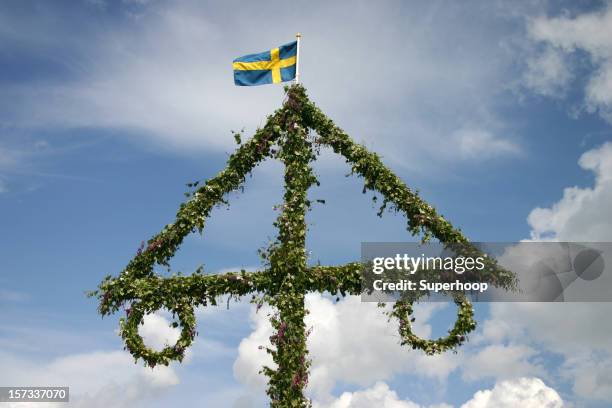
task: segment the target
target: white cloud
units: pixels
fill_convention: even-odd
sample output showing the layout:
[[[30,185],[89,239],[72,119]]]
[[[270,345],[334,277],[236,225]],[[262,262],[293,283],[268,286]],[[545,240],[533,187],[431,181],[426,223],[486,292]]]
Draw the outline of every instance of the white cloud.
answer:
[[[39,82],[35,85],[13,84],[2,89],[4,121],[20,127],[97,127],[117,129],[178,149],[228,150],[234,146],[229,130],[246,126],[249,131],[263,123],[267,114],[280,105],[283,93],[279,87],[238,88],[232,84],[230,60],[242,53],[258,51],[273,45],[294,31],[293,22],[298,15],[304,32],[302,74],[313,98],[342,126],[359,141],[377,142],[377,149],[390,161],[417,169],[433,162],[463,160],[464,156],[454,154],[460,141],[451,136],[468,123],[479,123],[479,130],[490,136],[478,145],[496,155],[513,154],[515,142],[498,134],[507,127],[493,109],[513,61],[498,45],[506,26],[492,21],[506,16],[493,4],[470,8],[440,3],[415,4],[400,12],[394,7],[378,7],[372,2],[356,2],[348,15],[344,6],[327,2],[311,2],[294,10],[269,5],[278,24],[260,26],[256,33],[242,21],[261,11],[261,6],[241,5],[239,13],[228,13],[224,7],[186,1],[173,3],[152,3],[143,7],[138,19],[103,25],[74,26],[80,35],[51,23],[59,16],[31,14],[27,19],[5,17],[2,26],[8,34],[5,41],[12,41],[41,55],[42,50],[72,62],[70,80]],[[386,28],[378,30],[363,30],[364,26],[379,23]],[[346,69],[352,61],[359,61],[358,69]],[[448,38],[455,38],[460,47],[448,42]],[[470,155],[471,161],[484,156]]]
[[[612,401],[612,357],[610,354],[590,353],[588,351],[568,356],[563,366],[564,372],[564,376],[573,380],[573,390],[576,395],[595,400]]]
[[[166,313],[157,312],[155,313],[145,315],[143,319],[143,326],[139,326],[139,332],[147,346],[155,350],[160,350],[169,345],[172,346],[176,343],[180,335],[180,330],[177,328],[172,328],[168,319],[165,317],[170,314]]]
[[[564,15],[559,17],[540,17],[532,19],[529,23],[529,36],[533,41],[545,44],[545,52],[534,60],[526,74],[527,84],[532,86],[539,93],[550,93],[569,82],[569,68],[559,53],[563,53],[567,55],[576,55],[575,50],[584,51],[588,56],[594,68],[585,87],[585,107],[592,112],[597,112],[608,121],[612,121],[612,8],[608,2],[602,9],[598,11],[580,14],[574,17]],[[537,73],[542,76],[537,79]]]
[[[5,98],[15,98],[15,109],[11,109],[15,122],[23,126],[88,127],[120,128],[130,132],[143,132],[158,142],[177,148],[189,148],[193,147],[220,150],[231,148],[235,142],[228,131],[238,125],[254,124],[272,110],[271,95],[280,96],[280,89],[269,90],[259,102],[260,106],[254,107],[232,87],[231,71],[228,63],[233,57],[225,41],[219,46],[224,35],[219,26],[203,11],[183,5],[153,8],[137,21],[128,20],[129,26],[112,25],[104,32],[84,32],[89,38],[70,42],[72,56],[86,67],[84,76],[81,71],[72,81],[42,85],[12,85],[4,89]],[[31,40],[36,46],[45,45],[47,33],[39,29]],[[60,38],[68,33],[55,31],[54,36]],[[235,117],[236,112],[241,112],[241,117]],[[55,29],[43,26],[47,30]]]
[[[64,386],[70,386],[71,406],[87,408],[118,407],[144,406],[147,400],[165,388],[178,384],[179,380],[172,368],[161,366],[153,370],[134,364],[133,358],[126,352],[115,351],[111,352],[97,351],[63,356],[46,363],[26,359],[21,356],[8,354],[0,355],[4,367],[0,375],[0,383],[5,384]],[[32,403],[31,407],[56,406],[51,404]],[[17,406],[29,406],[20,404]]]
[[[97,350],[75,354],[66,354],[48,361],[27,357],[23,352],[0,352],[2,367],[0,371],[0,384],[16,384],[24,386],[70,386],[70,406],[78,408],[117,407],[147,406],[147,402],[163,391],[179,383],[179,378],[171,366],[158,366],[153,369],[145,367],[141,364],[136,364],[132,356],[124,351],[101,351]],[[176,330],[168,327],[168,321],[160,315],[147,315],[140,330],[149,346],[160,347],[166,342],[176,337]],[[33,403],[29,405],[19,403],[16,407],[33,407],[56,406],[56,404]],[[45,338],[44,334],[38,333],[38,341]]]
[[[508,348],[502,344],[507,342],[526,351],[528,358],[522,360],[524,365],[518,372],[522,370],[540,375],[529,362],[543,358],[542,350],[557,354],[561,359],[559,372],[561,378],[573,384],[574,396],[588,400],[612,401],[612,378],[609,374],[612,366],[612,346],[609,340],[612,324],[609,318],[612,308],[609,303],[537,303],[491,303],[490,317],[484,324],[482,335],[477,339],[478,345],[491,341],[494,348]],[[594,186],[590,188],[570,187],[565,189],[563,197],[549,208],[535,208],[527,218],[532,228],[531,238],[537,240],[604,242],[611,240],[612,200],[612,142],[584,153],[579,161],[581,168],[594,172],[595,178]],[[510,368],[521,363],[515,359],[501,364]],[[520,259],[521,247],[517,245],[513,260]],[[522,261],[530,261],[524,255]]]
[[[472,399],[462,405],[461,408],[561,408],[565,405],[558,393],[538,378],[523,378],[499,382],[490,390],[482,390],[475,393]],[[327,404],[322,404],[316,401],[313,403],[314,408],[369,408],[373,407],[388,408],[427,408],[409,400],[400,399],[395,391],[391,390],[385,382],[378,382],[373,386],[367,389],[353,392],[345,392],[338,398]],[[429,408],[453,408],[447,404],[430,405]]]
[[[493,304],[491,308],[491,319],[485,323],[485,335],[494,341],[499,342],[509,339],[514,342],[530,343],[562,356],[562,376],[572,382],[575,395],[586,399],[612,401],[612,346],[609,339],[612,327],[609,317],[612,313],[612,306],[608,303],[513,303],[509,304]],[[594,172],[595,179],[593,187],[567,187],[561,199],[548,208],[536,208],[529,214],[528,221],[532,229],[531,238],[537,240],[607,242],[612,239],[612,143],[608,142],[601,146],[588,151],[581,156],[579,164],[582,168]],[[591,28],[582,25],[586,20],[581,20],[566,27],[567,21],[558,21],[550,27],[545,24],[538,26],[542,36],[553,37],[553,33],[560,35],[559,42],[565,49],[571,49],[574,37],[578,35],[593,49],[603,48],[598,52],[604,54],[607,38],[600,37],[600,33],[590,31],[598,29],[602,16],[589,15],[588,19],[595,25]],[[561,36],[559,24],[568,31]]]
[[[520,344],[538,351],[533,358],[538,359],[542,350],[556,354],[561,357],[561,376],[572,383],[575,395],[590,400],[612,401],[612,378],[609,374],[612,367],[612,345],[609,340],[612,327],[609,317],[612,312],[612,306],[608,303],[547,303],[527,302],[525,303],[496,303],[491,305],[491,317],[484,323],[485,329],[483,333],[495,342],[509,341],[513,344]]]
[[[377,406],[397,408],[421,407],[412,401],[400,399],[384,382],[399,374],[410,374],[443,382],[452,371],[461,370],[463,380],[472,381],[493,378],[498,382],[495,388],[478,392],[463,408],[531,406],[562,407],[559,395],[537,378],[551,377],[542,364],[542,349],[563,356],[563,371],[567,379],[573,382],[576,395],[590,399],[606,399],[609,391],[606,379],[607,360],[603,359],[596,365],[591,352],[606,358],[610,345],[609,341],[610,325],[603,324],[596,330],[591,330],[592,323],[610,313],[608,309],[594,310],[591,304],[496,303],[491,305],[491,317],[483,324],[484,330],[475,340],[474,345],[460,350],[458,356],[450,353],[435,357],[429,357],[400,346],[393,323],[389,324],[375,304],[364,304],[356,297],[349,297],[335,304],[319,294],[311,294],[306,297],[306,305],[310,312],[307,322],[308,327],[316,321],[315,329],[307,340],[312,362],[308,391],[318,408],[356,408],[364,406]],[[271,365],[271,359],[259,346],[268,344],[272,330],[268,321],[270,309],[264,307],[256,314],[252,311],[253,332],[239,345],[239,355],[234,365],[234,375],[240,382],[260,391],[265,388],[266,378],[258,372],[264,364]],[[417,311],[418,335],[431,336],[431,330],[428,321],[439,304],[429,304]],[[331,393],[338,383],[359,385],[363,390],[343,393],[336,398]],[[584,358],[571,361],[571,357],[587,347],[589,352],[581,354]],[[589,375],[580,375],[590,369]]]
[[[369,408],[373,407],[388,408],[420,408],[420,406],[410,401],[400,399],[395,391],[389,389],[388,385],[382,382],[377,382],[373,387],[365,390],[353,392],[344,392],[339,398],[328,405],[321,405],[315,402],[313,408]]]
[[[523,345],[505,345],[496,344],[487,346],[466,358],[462,366],[462,377],[466,380],[471,381],[491,377],[498,379],[506,379],[532,375],[541,375],[545,373],[544,369],[529,361],[537,352],[533,348]]]
[[[521,152],[520,146],[515,142],[505,139],[499,137],[486,130],[478,129],[461,129],[453,134],[453,138],[455,139],[461,156],[466,159],[483,158],[488,158],[503,155],[514,155]]]
[[[553,97],[558,96],[562,96],[566,89],[566,87],[572,78],[572,74],[564,53],[557,49],[549,46],[542,52],[528,57],[526,62],[527,66],[526,70],[523,75],[523,79],[524,85],[541,95]]]
[[[312,394],[320,401],[325,402],[330,400],[333,387],[339,381],[365,386],[390,378],[399,373],[413,373],[417,375],[442,381],[459,365],[461,356],[450,353],[434,356],[428,356],[405,347],[400,346],[397,331],[397,322],[388,322],[387,318],[375,303],[362,303],[359,297],[348,297],[335,304],[330,300],[318,294],[311,294],[306,296],[306,306],[310,313],[306,319],[307,327],[315,326],[307,341],[312,361],[308,390]],[[239,381],[250,386],[263,388],[267,379],[258,373],[262,365],[271,363],[270,357],[258,346],[269,344],[269,338],[272,333],[267,314],[269,310],[263,307],[257,314],[253,313],[254,331],[239,345],[239,356],[234,365],[234,374]],[[415,332],[424,337],[431,336],[431,327],[426,323],[434,312],[445,304],[428,303],[419,305],[416,312]]]
[[[471,400],[462,405],[461,408],[514,408],[518,407],[525,408],[563,408],[563,401],[557,392],[553,389],[545,385],[543,381],[537,378],[519,378],[519,379],[497,383],[492,390],[478,391]]]
[[[258,373],[265,366],[273,367],[273,362],[271,358],[264,350],[260,350],[259,346],[270,345],[269,338],[273,333],[268,319],[271,312],[270,307],[264,306],[258,312],[252,307],[251,314],[251,319],[253,326],[253,332],[247,337],[241,341],[238,349],[239,355],[234,364],[233,368],[234,376],[242,383],[254,389],[263,389],[267,382],[266,377]]]
[[[536,208],[528,215],[528,222],[532,229],[531,236],[533,240],[549,240],[595,242],[599,241],[604,242],[612,240],[612,143],[608,142],[599,147],[584,153],[579,160],[579,164],[583,169],[592,171],[595,175],[595,182],[593,188],[570,187],[566,188],[561,199],[548,208]]]

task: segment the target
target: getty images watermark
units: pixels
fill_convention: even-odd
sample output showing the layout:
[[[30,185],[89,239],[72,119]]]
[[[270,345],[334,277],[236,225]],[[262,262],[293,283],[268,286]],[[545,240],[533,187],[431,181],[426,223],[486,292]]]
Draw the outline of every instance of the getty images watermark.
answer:
[[[362,301],[390,302],[402,299],[428,301],[449,300],[454,293],[460,292],[465,294],[473,301],[595,302],[607,302],[612,300],[612,243],[539,242],[483,243],[464,243],[447,245],[439,243],[379,243],[362,243]]]

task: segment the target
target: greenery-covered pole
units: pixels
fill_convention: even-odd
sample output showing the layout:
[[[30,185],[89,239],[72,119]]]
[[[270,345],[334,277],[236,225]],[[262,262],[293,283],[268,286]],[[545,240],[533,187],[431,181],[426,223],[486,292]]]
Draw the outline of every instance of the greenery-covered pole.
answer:
[[[310,164],[315,158],[310,141],[307,140],[308,133],[302,122],[301,109],[301,102],[290,94],[283,117],[285,131],[280,142],[280,150],[278,156],[285,166],[284,182],[285,186],[284,202],[281,208],[281,212],[275,224],[279,231],[277,243],[270,248],[269,260],[272,279],[279,284],[277,289],[265,298],[278,311],[271,320],[275,333],[270,339],[274,348],[267,348],[277,366],[276,370],[268,367],[263,370],[269,378],[268,393],[273,407],[301,407],[308,404],[302,392],[308,381],[308,362],[307,358],[304,297],[307,289],[305,282],[307,278],[306,226],[305,217],[310,204],[307,199],[307,191],[316,181]]]
[[[315,159],[320,145],[326,145],[345,158],[354,172],[365,179],[364,192],[369,189],[380,193],[384,199],[379,214],[387,208],[403,213],[407,219],[407,228],[413,235],[421,234],[424,240],[434,237],[446,244],[467,243],[467,239],[387,168],[383,164],[377,155],[356,144],[309,100],[303,87],[296,83],[287,89],[287,100],[249,140],[243,144],[239,134],[235,135],[240,147],[229,158],[226,169],[202,185],[193,182],[195,189],[187,202],[181,205],[174,222],[165,226],[161,232],[141,245],[134,258],[116,279],[108,275],[91,295],[99,298],[99,313],[106,316],[124,308],[126,316],[120,319],[120,333],[127,349],[137,360],[142,359],[148,366],[167,365],[172,360],[181,360],[197,333],[194,310],[198,306],[216,305],[220,296],[239,298],[250,294],[254,301],[268,303],[276,310],[270,320],[275,331],[266,350],[271,355],[276,366],[261,369],[269,377],[268,394],[273,408],[306,408],[311,404],[304,395],[309,369],[304,298],[307,292],[359,295],[361,291],[363,265],[357,262],[334,266],[307,266],[305,214],[311,206],[306,191],[317,182],[310,165]],[[285,192],[280,214],[275,223],[279,232],[276,240],[262,253],[266,269],[248,273],[244,270],[222,274],[203,274],[201,268],[188,276],[178,274],[166,277],[154,272],[155,264],[167,266],[188,233],[202,232],[207,218],[214,207],[223,203],[226,194],[240,188],[251,170],[267,157],[277,158],[285,164]],[[396,302],[389,316],[399,322],[398,333],[402,343],[431,355],[455,348],[466,340],[465,336],[475,328],[472,306],[461,294],[451,293],[458,307],[457,321],[447,336],[435,340],[421,339],[411,331],[412,301]],[[170,310],[179,320],[171,324],[182,329],[176,344],[157,351],[146,346],[138,331],[145,315],[163,308]],[[491,264],[480,279],[498,287],[511,288],[516,284],[512,274]],[[309,129],[316,131],[316,138],[309,134]]]

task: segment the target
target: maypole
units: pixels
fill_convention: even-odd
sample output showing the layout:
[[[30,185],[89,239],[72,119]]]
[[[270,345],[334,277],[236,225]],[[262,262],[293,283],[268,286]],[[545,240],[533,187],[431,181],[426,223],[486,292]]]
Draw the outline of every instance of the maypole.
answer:
[[[308,264],[306,214],[311,206],[307,190],[319,184],[311,165],[318,158],[320,146],[327,146],[346,160],[354,173],[364,179],[364,189],[378,192],[384,201],[380,214],[386,206],[405,215],[408,233],[436,238],[444,244],[468,243],[468,239],[381,162],[378,155],[356,143],[308,98],[304,87],[299,83],[299,46],[301,35],[297,33],[297,40],[262,53],[246,55],[233,60],[235,84],[241,86],[262,85],[295,80],[295,84],[286,88],[287,98],[283,104],[250,139],[242,143],[228,159],[226,168],[197,187],[186,202],[180,205],[174,220],[140,247],[134,257],[117,277],[107,276],[90,295],[98,297],[100,315],[109,315],[123,309],[126,316],[120,319],[120,333],[129,352],[149,366],[167,365],[173,360],[182,361],[197,333],[195,310],[199,307],[216,305],[222,295],[237,299],[249,296],[260,305],[266,302],[277,311],[269,318],[274,331],[269,344],[261,347],[272,356],[275,365],[262,367],[262,371],[268,378],[268,394],[272,408],[304,408],[312,406],[304,392],[308,382],[310,361],[308,357],[305,298],[306,293],[330,293],[343,296],[362,294],[362,273],[366,265],[360,262],[329,266]],[[283,203],[281,212],[274,224],[278,230],[277,238],[262,252],[263,268],[254,272],[243,270],[224,273],[206,274],[201,267],[190,275],[163,276],[156,272],[156,265],[166,266],[189,234],[203,231],[208,217],[217,205],[224,203],[228,194],[241,188],[254,168],[268,158],[280,160],[285,165]],[[471,305],[462,293],[449,293],[458,305],[457,320],[447,336],[436,339],[423,339],[412,333],[411,326],[414,300],[396,302],[388,314],[397,321],[400,342],[431,355],[454,349],[466,341],[466,337],[476,326]],[[180,327],[181,333],[176,343],[157,350],[148,347],[139,332],[144,316],[162,309],[172,312],[177,318],[172,327]],[[515,278],[492,262],[490,272],[483,280],[497,287],[512,287]]]

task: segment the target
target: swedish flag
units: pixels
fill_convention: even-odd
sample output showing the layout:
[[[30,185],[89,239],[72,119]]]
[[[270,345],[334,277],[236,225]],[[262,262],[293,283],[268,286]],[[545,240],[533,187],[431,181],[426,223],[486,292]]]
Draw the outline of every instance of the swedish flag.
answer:
[[[296,75],[297,53],[297,40],[265,52],[255,54],[251,54],[237,58],[233,61],[234,79],[235,85],[242,86],[250,86],[277,83],[293,80]]]

